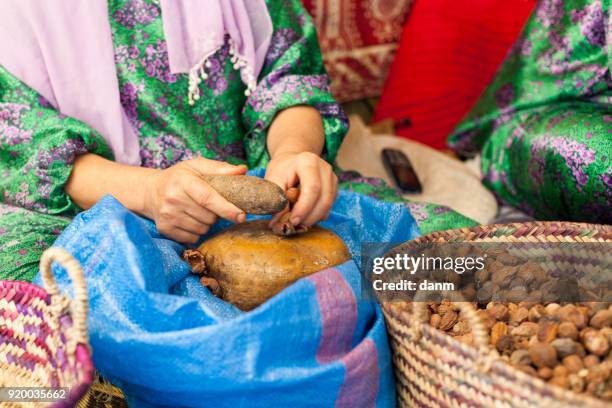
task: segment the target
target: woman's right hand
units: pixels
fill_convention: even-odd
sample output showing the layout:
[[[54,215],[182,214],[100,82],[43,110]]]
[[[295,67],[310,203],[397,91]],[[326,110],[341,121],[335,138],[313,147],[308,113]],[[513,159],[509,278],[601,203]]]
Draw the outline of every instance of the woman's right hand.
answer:
[[[200,176],[208,174],[220,174],[237,175],[244,174],[247,170],[245,165],[236,166],[223,162],[200,158],[190,160],[186,160],[166,169],[153,172],[146,176],[143,211],[145,216],[155,221],[158,231],[165,236],[182,243],[195,243],[220,217],[236,223],[244,222],[247,214],[226,200],[203,180]]]

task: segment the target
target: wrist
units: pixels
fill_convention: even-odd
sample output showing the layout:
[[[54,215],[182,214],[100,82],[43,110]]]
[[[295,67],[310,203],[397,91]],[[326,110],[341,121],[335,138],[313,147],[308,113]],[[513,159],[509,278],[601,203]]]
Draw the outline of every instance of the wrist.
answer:
[[[134,206],[133,211],[147,218],[152,219],[154,218],[155,197],[157,189],[157,185],[158,177],[161,172],[159,169],[142,169],[141,176],[137,178],[134,185],[136,194],[133,196],[137,198],[133,204]]]
[[[278,149],[273,153],[271,153],[271,157],[272,159],[276,159],[280,157],[290,157],[299,155],[305,153],[310,153],[319,156],[321,152],[317,152],[316,149],[292,149],[288,148],[290,149]]]

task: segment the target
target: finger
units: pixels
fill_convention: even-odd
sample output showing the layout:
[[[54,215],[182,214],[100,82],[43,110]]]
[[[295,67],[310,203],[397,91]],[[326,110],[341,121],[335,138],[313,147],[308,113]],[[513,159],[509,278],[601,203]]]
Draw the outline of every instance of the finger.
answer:
[[[196,220],[200,223],[208,225],[212,225],[217,222],[218,218],[215,214],[210,211],[195,204],[191,198],[189,198],[189,204],[185,205],[183,210],[187,214]]]
[[[286,180],[286,176],[279,174],[276,172],[271,172],[267,171],[264,178],[265,179],[278,185],[281,189],[285,190],[288,188],[288,184]]]
[[[292,210],[291,222],[294,226],[304,222],[307,217],[314,208],[321,192],[321,186],[320,173],[316,164],[307,164],[300,167],[298,174],[300,185],[300,195]]]
[[[193,201],[197,205],[212,212],[218,216],[230,221],[237,223],[245,222],[246,214],[240,209],[225,199],[204,181],[196,177],[190,177],[184,179],[187,194]]]
[[[166,222],[157,222],[157,228],[160,233],[167,238],[185,244],[192,244],[198,242],[199,236],[195,234],[177,228]]]
[[[199,236],[203,235],[208,232],[211,224],[202,223],[195,219],[185,212],[184,212],[172,220],[173,225],[178,228],[185,231]]]
[[[278,169],[275,165],[267,167],[266,173],[264,177],[265,179],[274,183],[280,186],[284,190],[285,190],[298,184],[298,178],[294,171],[287,171],[287,169]]]
[[[335,177],[331,171],[331,169],[321,168],[321,191],[319,197],[313,209],[303,222],[306,225],[312,225],[327,217],[335,199],[336,194],[336,190],[334,181]]]
[[[187,165],[201,175],[212,174],[217,174],[238,175],[246,173],[247,169],[246,165],[233,165],[225,162],[201,158],[196,158],[186,162]]]

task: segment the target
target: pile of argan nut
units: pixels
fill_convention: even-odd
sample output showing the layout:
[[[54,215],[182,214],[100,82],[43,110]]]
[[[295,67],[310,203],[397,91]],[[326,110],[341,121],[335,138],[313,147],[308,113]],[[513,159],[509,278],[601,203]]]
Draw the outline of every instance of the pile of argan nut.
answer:
[[[612,304],[601,302],[594,302],[571,304],[550,303],[546,304],[526,301],[515,303],[500,303],[492,302],[481,304],[476,313],[489,333],[491,346],[497,350],[503,359],[522,371],[555,385],[579,393],[584,393],[608,401],[612,401]],[[470,324],[453,304],[445,300],[441,302],[429,303],[430,325],[452,336],[461,342],[474,346]]]

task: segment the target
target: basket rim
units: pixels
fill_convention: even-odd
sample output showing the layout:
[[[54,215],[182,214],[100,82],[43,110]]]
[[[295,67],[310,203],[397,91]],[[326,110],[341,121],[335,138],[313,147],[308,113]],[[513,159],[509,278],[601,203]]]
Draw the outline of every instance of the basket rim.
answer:
[[[443,242],[449,238],[468,238],[477,237],[482,238],[482,233],[487,238],[491,233],[500,231],[507,232],[503,236],[518,238],[536,235],[542,235],[547,234],[553,236],[573,237],[582,236],[588,236],[594,239],[600,239],[604,241],[612,241],[612,225],[606,224],[597,224],[566,221],[529,221],[531,222],[508,223],[492,224],[438,231],[432,232],[405,242],[414,242],[418,243],[436,240]],[[585,234],[585,232],[590,232],[593,234]]]

